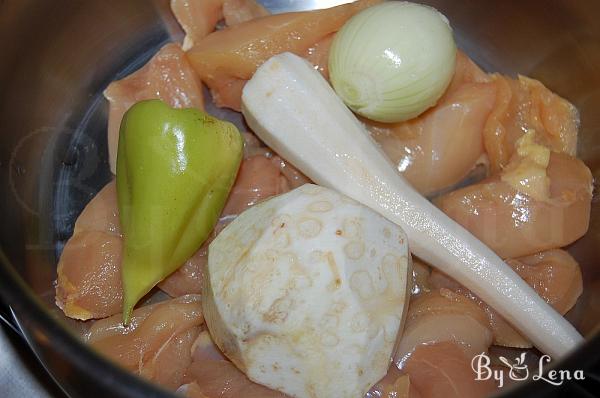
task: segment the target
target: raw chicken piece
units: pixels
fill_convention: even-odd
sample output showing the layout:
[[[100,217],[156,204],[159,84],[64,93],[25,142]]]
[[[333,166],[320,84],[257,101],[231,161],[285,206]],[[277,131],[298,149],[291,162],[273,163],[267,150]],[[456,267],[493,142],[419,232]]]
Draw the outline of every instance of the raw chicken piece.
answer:
[[[254,0],[171,0],[171,9],[177,20],[186,34],[182,47],[184,51],[192,48],[194,44],[199,42],[210,33],[214,31],[218,22],[224,18],[227,26],[231,26],[256,18],[269,15],[268,11]]]
[[[118,236],[96,231],[82,231],[71,237],[65,246],[58,265],[58,275],[56,287],[56,304],[69,317],[82,320],[105,318],[120,313],[122,309],[121,259],[122,239]],[[172,297],[177,297],[187,294],[196,294],[201,292],[202,280],[207,259],[206,252],[207,243],[201,249],[180,268],[162,281],[158,287]]]
[[[98,192],[86,206],[77,219],[74,228],[73,234],[83,231],[97,231],[104,232],[115,235],[121,236],[120,225],[117,201],[116,186],[114,179]]]
[[[84,337],[85,341],[96,350],[109,358],[124,368],[162,385],[173,389],[182,384],[185,370],[191,363],[191,347],[199,332],[203,321],[199,295],[189,295],[174,299],[136,309],[128,326],[122,325],[122,318],[120,314],[95,322]]]
[[[82,231],[71,237],[64,248],[57,267],[56,304],[69,317],[82,320],[106,317],[120,312],[122,307],[122,288],[120,275],[122,242],[119,236],[98,231]]]
[[[588,228],[592,194],[592,176],[590,170],[578,159],[564,154],[552,152],[546,172],[550,180],[550,199],[545,201],[539,201],[519,191],[496,175],[480,183],[463,188],[437,198],[435,202],[439,208],[485,243],[502,258],[515,258],[570,244],[585,234]]]
[[[184,380],[187,384],[181,387],[178,391],[184,393],[186,397],[193,398],[209,397],[214,398],[242,397],[272,398],[282,398],[286,395],[251,382],[247,377],[222,355],[211,339],[207,331],[202,331],[198,337],[193,347],[193,361],[187,372]]]
[[[493,394],[496,390],[493,380],[477,381],[471,367],[472,357],[466,355],[462,348],[451,342],[443,342],[435,344],[419,345],[401,370],[409,376],[411,385],[415,387],[423,398],[480,398]]]
[[[88,203],[76,221],[74,228],[74,234],[69,240],[63,249],[57,268],[56,303],[68,317],[83,320],[102,318],[113,315],[121,311],[122,305],[122,288],[120,275],[122,242],[120,232],[120,228],[115,181],[111,181]]]
[[[171,390],[175,390],[181,385],[186,371],[192,361],[190,353],[194,340],[200,331],[200,327],[192,327],[186,331],[173,336],[156,352],[149,362],[144,363],[140,371],[141,376]]]
[[[289,191],[310,181],[301,173],[287,162],[276,156],[266,153],[265,156],[257,155],[244,159],[240,168],[237,178],[222,214],[229,219],[233,216],[236,216],[253,205],[272,196],[278,195]]]
[[[411,293],[414,297],[420,294],[429,292],[431,288],[429,280],[431,273],[431,268],[426,264],[419,259],[413,256],[412,261],[413,284],[412,293]]]
[[[267,157],[258,155],[243,160],[235,183],[231,191],[230,195],[223,211],[223,215],[237,215],[258,202],[267,198],[281,193],[280,178],[280,171],[277,164]]]
[[[550,304],[563,315],[573,307],[582,291],[582,277],[579,265],[565,250],[555,249],[530,256],[506,260],[511,267]],[[433,270],[430,277],[429,282],[433,288],[446,288],[473,300],[486,312],[494,338],[493,344],[503,346],[521,348],[531,348],[531,342],[526,339],[495,311],[470,291],[439,271]]]
[[[199,334],[192,347],[192,360],[196,362],[211,361],[227,360],[227,359],[218,348],[212,340],[208,331],[204,330]]]
[[[468,57],[465,53],[458,49],[456,59],[456,63],[454,75],[446,91],[445,95],[452,93],[458,89],[461,85],[471,83],[487,83],[492,82],[492,78]]]
[[[486,151],[489,157],[492,173],[498,173],[509,162],[514,152],[514,143],[527,131],[532,129],[539,133],[537,137],[540,143],[545,145],[555,151],[575,156],[576,152],[579,117],[576,108],[566,100],[553,93],[536,80],[521,76],[516,80],[496,74],[493,78],[497,88],[497,94],[496,105],[485,126],[484,133],[484,143]]]
[[[533,344],[509,323],[491,307],[475,296],[475,301],[487,312],[490,323],[490,326],[493,332],[493,344],[497,346],[520,348],[532,348]]]
[[[385,377],[373,386],[365,396],[365,398],[421,398],[421,396],[414,386],[410,383],[410,379],[408,375],[403,375],[396,366],[391,365]]]
[[[329,62],[329,53],[332,42],[336,34],[331,34],[317,42],[307,50],[304,56],[326,79],[329,79],[328,60]]]
[[[496,95],[496,87],[476,65],[462,53],[458,51],[456,71],[450,86],[438,104],[417,118],[402,123],[386,124],[365,120],[366,126],[391,160],[397,165],[398,169],[418,191],[424,194],[431,194],[453,185],[464,179],[482,157],[484,152],[482,130],[494,106]]]
[[[240,397],[249,398],[283,398],[288,396],[276,391],[272,390],[252,382],[239,370],[230,362],[225,360],[210,361],[200,362],[194,361],[188,369],[187,377],[193,378],[192,387],[188,386],[188,389],[181,389],[178,391],[186,391],[186,396],[191,398],[202,397],[202,394],[207,397],[214,398],[236,398]]]
[[[195,382],[194,382],[183,385],[176,391],[178,395],[183,396],[187,398],[212,398],[214,397],[209,397],[203,393],[201,387]]]
[[[432,289],[440,289],[444,288],[462,295],[472,300],[484,310],[489,322],[489,327],[493,335],[493,344],[503,346],[523,348],[532,348],[531,342],[524,337],[517,331],[492,308],[470,291],[451,278],[437,270],[433,269],[428,281]]]
[[[287,51],[304,56],[311,46],[335,32],[352,16],[364,8],[381,2],[381,0],[360,0],[354,3],[343,5],[325,10],[280,14],[253,20],[212,33],[196,44],[187,54],[191,63],[203,82],[210,87],[216,106],[232,108],[239,111],[241,107],[241,93],[246,81],[251,77],[259,66],[274,55]]]
[[[141,100],[160,99],[176,108],[194,108],[203,109],[203,100],[200,82],[188,62],[185,54],[177,44],[170,43],[161,48],[145,66],[122,80],[112,82],[104,92],[104,96],[109,100],[108,143],[110,168],[114,175],[116,171],[116,159],[120,124],[124,114],[132,105]]]
[[[186,34],[181,48],[186,51],[214,30],[216,25],[223,17],[222,8],[224,0],[171,0],[171,9],[175,17]]]
[[[405,361],[413,355],[416,348],[424,344],[431,344],[448,341],[458,344],[466,354],[470,358],[479,353],[487,351],[492,342],[492,335],[486,314],[477,304],[463,296],[443,288],[419,296],[411,300],[404,330],[394,360],[400,368]]]
[[[569,253],[563,250],[555,249],[529,256],[506,261],[510,266],[551,305],[560,313],[564,314],[574,306],[583,289],[583,283],[581,271],[579,265]]]
[[[285,192],[289,191],[308,183],[312,181],[290,163],[283,159],[278,156],[273,156],[272,161],[274,163],[277,165],[281,173],[280,181],[280,185],[281,189]]]
[[[247,132],[242,133],[244,140],[244,159],[246,159],[258,155],[264,156],[268,156],[271,154],[270,149],[263,144],[253,133]]]
[[[206,267],[208,246],[212,239],[203,244],[200,249],[177,270],[157,285],[160,289],[172,297],[177,297],[188,294],[200,294]]]
[[[270,12],[254,0],[225,0],[223,4],[223,16],[227,26],[232,26],[258,18],[270,15]]]

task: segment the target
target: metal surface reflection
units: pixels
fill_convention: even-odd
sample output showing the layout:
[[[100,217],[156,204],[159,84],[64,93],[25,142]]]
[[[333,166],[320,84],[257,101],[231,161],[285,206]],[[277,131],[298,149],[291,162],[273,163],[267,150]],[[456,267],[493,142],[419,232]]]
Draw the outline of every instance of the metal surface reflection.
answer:
[[[354,0],[262,0],[261,3],[270,10],[275,13],[293,11],[300,11],[323,8],[327,8],[351,2]]]

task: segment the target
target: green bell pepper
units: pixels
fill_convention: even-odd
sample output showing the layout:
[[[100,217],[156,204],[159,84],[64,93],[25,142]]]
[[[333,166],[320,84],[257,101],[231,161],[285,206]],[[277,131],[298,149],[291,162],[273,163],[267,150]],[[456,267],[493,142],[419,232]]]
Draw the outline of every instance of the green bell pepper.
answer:
[[[234,181],[241,162],[243,150],[243,138],[234,125],[217,119],[195,109],[173,109],[158,99],[136,103],[126,112],[121,123],[117,161],[117,188],[120,219],[124,242],[122,271],[123,293],[123,320],[126,325],[135,304],[159,282],[183,264],[206,240],[217,222]]]

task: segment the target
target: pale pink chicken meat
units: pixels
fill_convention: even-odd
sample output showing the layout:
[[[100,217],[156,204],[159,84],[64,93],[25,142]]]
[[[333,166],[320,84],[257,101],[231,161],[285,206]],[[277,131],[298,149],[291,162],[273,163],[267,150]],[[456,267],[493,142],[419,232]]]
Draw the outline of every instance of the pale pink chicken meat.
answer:
[[[204,103],[200,81],[189,64],[185,54],[177,44],[169,43],[160,49],[147,64],[124,79],[112,82],[104,92],[104,96],[109,100],[108,138],[109,162],[111,172],[116,173],[116,159],[120,126],[123,115],[132,105],[141,100],[160,99],[175,108],[192,108],[203,109]]]
[[[192,382],[179,387],[176,392],[181,396],[188,398],[212,398],[203,393],[202,389],[200,387],[196,382]]]
[[[191,348],[204,322],[199,295],[188,295],[139,308],[134,311],[129,326],[123,326],[121,314],[97,321],[91,327],[84,337],[85,341],[96,350],[122,367],[173,390],[182,384],[185,372],[191,362]]]
[[[160,289],[172,297],[177,297],[188,294],[201,294],[203,281],[205,276],[207,260],[208,241],[204,243],[198,251],[179,268],[158,284]]]
[[[235,398],[240,397],[255,398],[283,398],[288,396],[252,382],[239,370],[230,362],[225,360],[215,360],[217,361],[193,362],[188,369],[187,375],[197,381],[191,382],[192,386],[179,390],[184,392],[188,398],[193,398],[202,397],[200,393],[209,398]]]
[[[557,152],[575,156],[577,144],[577,136],[579,125],[579,116],[577,110],[571,103],[550,91],[539,81],[522,76],[515,80],[495,73],[492,77],[497,89],[496,105],[484,128],[484,143],[489,160],[492,173],[497,173],[509,163],[515,150],[515,142],[527,131],[531,129],[535,130],[540,143]]]
[[[533,287],[540,296],[557,310],[559,313],[564,314],[573,307],[583,290],[583,280],[580,267],[576,260],[565,250],[555,249],[516,259],[507,260],[507,262],[529,285]]]
[[[76,221],[73,234],[64,247],[57,267],[56,304],[69,317],[82,320],[106,317],[121,312],[122,302],[122,289],[120,271],[122,244],[118,211],[115,182],[111,181],[88,203]]]
[[[102,188],[86,206],[82,212],[76,220],[73,233],[74,235],[81,231],[99,231],[121,236],[120,225],[117,201],[116,186],[116,180],[112,180]]]
[[[186,51],[214,30],[216,25],[223,17],[222,7],[224,0],[171,0],[171,9],[175,17],[185,33],[185,37],[181,48]]]
[[[313,183],[310,179],[297,169],[290,163],[282,158],[278,156],[272,156],[271,160],[279,169],[281,173],[280,180],[280,189],[287,191],[292,190],[301,186],[308,183]]]
[[[411,385],[415,387],[422,398],[481,398],[489,396],[497,390],[493,380],[481,381],[476,381],[471,366],[472,357],[467,356],[461,347],[451,342],[446,341],[429,345],[419,345],[401,370],[409,376]]]
[[[120,312],[122,308],[121,259],[122,241],[120,236],[92,230],[79,232],[69,239],[62,252],[57,268],[56,301],[57,306],[69,317],[81,320],[106,317]]]
[[[477,83],[487,83],[492,82],[493,79],[485,72],[467,55],[462,51],[458,49],[456,56],[456,64],[453,77],[444,95],[451,93],[458,89],[462,84]]]
[[[492,343],[496,345],[523,348],[532,348],[531,342],[524,337],[493,309],[470,291],[446,275],[434,269],[430,274],[429,283],[432,289],[439,289],[444,288],[463,295],[467,298],[471,300],[481,308],[486,314],[490,329],[493,335],[493,339]]]
[[[416,118],[402,123],[386,124],[364,120],[369,131],[398,169],[418,191],[424,194],[431,194],[456,184],[465,178],[477,163],[481,161],[484,152],[482,132],[485,124],[494,106],[496,95],[496,87],[484,73],[467,57],[459,51],[454,77],[448,90],[435,106]]]
[[[224,18],[226,26],[231,26],[270,14],[265,8],[254,0],[171,0],[171,9],[177,20],[186,34],[182,46],[183,50],[187,50],[193,47],[193,45],[199,42],[206,36],[215,30],[217,23]]]
[[[412,262],[412,281],[413,279],[412,288],[412,296],[417,296],[417,295],[431,291],[431,286],[429,281],[431,274],[431,268],[425,263],[413,255]]]
[[[558,249],[555,249],[529,256],[507,260],[507,264],[511,266],[542,298],[556,309],[559,313],[564,314],[574,306],[583,289],[582,275],[579,265],[568,252]],[[449,277],[434,269],[429,278],[431,288],[445,288],[468,297],[479,305],[487,314],[491,329],[494,335],[494,345],[522,348],[532,348],[531,342],[526,339],[495,311],[470,291]]]
[[[404,331],[400,340],[394,359],[395,363],[401,367],[410,357],[418,346],[425,344],[432,344],[447,341],[453,342],[461,347],[468,357],[487,351],[492,342],[492,335],[486,314],[476,303],[463,296],[445,288],[441,288],[420,295],[412,299],[409,305]]]
[[[243,132],[242,135],[244,139],[244,153],[243,155],[245,159],[258,155],[264,156],[268,156],[271,152],[269,148],[264,145],[253,133],[247,132]]]
[[[175,335],[169,338],[167,342],[163,344],[150,360],[141,365],[140,376],[152,381],[168,389],[173,390],[177,389],[181,384],[188,368],[191,363],[191,356],[190,354],[193,342],[201,329],[198,325],[183,332]]]
[[[255,0],[225,0],[223,3],[223,17],[227,26],[232,26],[258,18],[270,15],[268,10]]]
[[[452,192],[438,198],[434,201],[441,210],[468,230],[503,258],[515,258],[570,244],[585,234],[588,229],[592,194],[592,176],[590,171],[581,160],[564,154],[552,152],[547,170],[547,175],[550,181],[550,197],[548,201],[537,200],[517,190],[497,175],[481,182]]]
[[[337,32],[347,20],[362,9],[381,2],[381,0],[360,0],[356,2],[322,10],[280,14],[252,20],[214,32],[198,42],[187,53],[192,65],[204,83],[210,88],[214,102],[217,106],[230,108],[239,111],[241,107],[241,94],[246,81],[251,78],[257,68],[274,55],[284,52],[292,52],[301,56],[306,55],[310,48],[333,33]]]
[[[203,330],[198,336],[194,342],[192,348],[192,360],[199,362],[207,361],[228,360],[224,355],[219,349],[213,341],[210,334],[207,330]]]
[[[193,360],[185,375],[184,384],[178,391],[185,394],[187,398],[199,398],[203,396],[211,398],[224,398],[247,397],[282,398],[287,396],[283,394],[252,382],[238,369],[222,355],[206,331],[202,331],[194,344],[192,356]]]
[[[365,398],[421,398],[422,396],[410,381],[410,377],[406,374],[402,374],[396,366],[392,365],[388,370],[387,374],[369,390],[365,396]]]
[[[315,43],[309,48],[308,48],[303,56],[314,66],[316,70],[320,72],[326,79],[329,79],[329,67],[328,63],[329,59],[329,53],[331,45],[335,36],[334,32]]]
[[[260,201],[264,199],[284,192],[284,187],[282,186],[281,175],[278,165],[270,159],[264,156],[257,155],[246,159],[241,164],[237,178],[223,211],[223,215],[237,215]]]

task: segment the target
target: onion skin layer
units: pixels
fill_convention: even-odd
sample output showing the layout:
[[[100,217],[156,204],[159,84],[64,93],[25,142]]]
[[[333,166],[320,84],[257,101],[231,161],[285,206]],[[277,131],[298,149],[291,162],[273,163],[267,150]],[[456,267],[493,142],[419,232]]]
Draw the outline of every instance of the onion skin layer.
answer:
[[[400,122],[414,118],[436,104],[450,83],[454,73],[457,50],[447,18],[432,7],[406,2],[392,1],[365,9],[350,19],[336,35],[332,44],[329,59],[329,67],[331,82],[338,95],[353,111],[369,119],[381,122]]]

